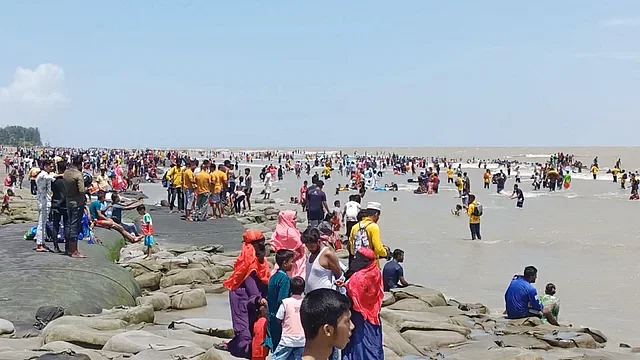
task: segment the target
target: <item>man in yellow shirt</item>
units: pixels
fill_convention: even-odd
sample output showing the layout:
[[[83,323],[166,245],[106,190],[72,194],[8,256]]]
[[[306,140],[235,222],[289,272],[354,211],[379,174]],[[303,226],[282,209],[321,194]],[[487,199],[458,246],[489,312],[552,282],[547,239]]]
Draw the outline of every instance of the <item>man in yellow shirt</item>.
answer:
[[[185,213],[187,221],[193,221],[191,215],[192,209],[193,211],[195,184],[195,177],[193,172],[196,166],[193,160],[187,164],[187,169],[183,172],[182,179],[184,192],[185,204]]]
[[[484,189],[490,189],[491,176],[491,172],[488,168],[483,175],[484,185]]]
[[[462,193],[464,188],[464,179],[462,178],[462,174],[458,173],[456,180],[455,179],[455,184],[459,193],[459,197],[462,197]]]
[[[381,214],[381,204],[377,202],[369,202],[363,211],[363,217],[361,221],[352,227],[349,240],[349,263],[352,261],[359,248],[365,246],[371,248],[378,258],[387,258],[389,254],[388,248],[382,244],[378,222]],[[380,268],[379,260],[376,260],[377,266]]]
[[[469,217],[469,221],[472,240],[481,240],[480,227],[480,218],[482,214],[481,206],[476,200],[475,195],[469,193],[469,204],[467,208],[467,214]],[[475,210],[478,209],[479,213]]]
[[[454,183],[454,171],[451,166],[448,166],[448,168],[446,172],[447,173],[448,181],[447,183]]]
[[[228,179],[226,169],[223,164],[219,164],[218,169],[212,172],[210,176],[211,188],[212,195],[211,196],[213,212],[214,217],[221,217],[224,215],[223,208],[221,204],[222,202],[221,194],[226,185],[227,179]]]
[[[201,167],[201,171],[195,175],[195,182],[196,206],[196,210],[195,221],[205,221],[207,216],[208,210],[208,205],[210,193],[210,187],[211,179],[209,171],[210,164],[209,160],[203,160]]]
[[[179,164],[172,163],[170,170],[168,171],[167,178],[170,183],[170,199],[169,204],[170,212],[173,212],[174,206],[175,201],[177,196],[178,204],[178,211],[184,211],[184,201],[182,189],[182,175],[183,171]]]

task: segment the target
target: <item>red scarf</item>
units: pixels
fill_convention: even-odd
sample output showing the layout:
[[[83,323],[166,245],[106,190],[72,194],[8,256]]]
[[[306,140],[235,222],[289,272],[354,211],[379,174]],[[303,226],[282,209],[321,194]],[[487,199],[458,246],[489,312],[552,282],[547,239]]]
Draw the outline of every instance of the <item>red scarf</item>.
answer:
[[[371,261],[365,267],[355,272],[346,284],[347,291],[352,301],[354,310],[362,314],[363,318],[374,325],[380,325],[380,320],[379,315],[384,295],[384,291],[381,271],[377,266],[375,253],[369,247],[361,247],[358,251]]]
[[[248,230],[243,235],[243,243],[241,252],[234,264],[234,270],[227,280],[223,281],[223,286],[232,291],[238,289],[251,274],[251,273],[255,271],[257,276],[263,284],[268,284],[270,276],[270,270],[268,261],[265,258],[261,264],[256,255],[252,242],[264,240],[264,236],[260,231],[254,230]]]

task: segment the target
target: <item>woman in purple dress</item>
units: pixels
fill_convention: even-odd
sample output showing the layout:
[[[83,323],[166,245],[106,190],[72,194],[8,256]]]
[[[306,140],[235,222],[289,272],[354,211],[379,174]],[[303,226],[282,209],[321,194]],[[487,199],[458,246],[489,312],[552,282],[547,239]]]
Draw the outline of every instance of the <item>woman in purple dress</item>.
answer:
[[[265,236],[262,232],[255,230],[247,230],[243,235],[243,243],[242,250],[235,262],[233,273],[223,284],[229,291],[229,297],[234,334],[234,338],[226,345],[226,349],[234,356],[247,359],[251,359],[252,328],[258,317],[258,311],[261,305],[266,305],[267,286],[271,273],[268,262],[265,258],[266,254]]]

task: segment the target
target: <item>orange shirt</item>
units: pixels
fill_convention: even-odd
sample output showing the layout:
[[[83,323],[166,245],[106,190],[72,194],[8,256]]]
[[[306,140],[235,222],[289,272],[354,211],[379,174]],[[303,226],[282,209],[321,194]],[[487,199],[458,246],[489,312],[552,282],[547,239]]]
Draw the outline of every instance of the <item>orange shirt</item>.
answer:
[[[205,171],[201,171],[195,176],[195,180],[196,186],[195,193],[198,194],[209,193],[210,191],[210,174]]]
[[[190,168],[187,168],[183,173],[183,180],[182,178],[183,183],[183,187],[186,189],[194,189],[195,187],[195,180],[193,172]]]
[[[262,346],[266,336],[267,319],[263,317],[256,319],[253,330],[254,330],[252,342],[252,349],[251,360],[265,360],[269,352],[269,348],[265,346]]]

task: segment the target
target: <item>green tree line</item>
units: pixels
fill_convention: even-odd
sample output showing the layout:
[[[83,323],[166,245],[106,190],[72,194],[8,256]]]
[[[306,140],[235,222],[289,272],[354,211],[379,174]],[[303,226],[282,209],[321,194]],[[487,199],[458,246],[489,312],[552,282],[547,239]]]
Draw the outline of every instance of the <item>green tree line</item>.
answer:
[[[38,146],[42,145],[41,140],[39,129],[36,127],[8,126],[0,128],[0,144],[7,146]]]

